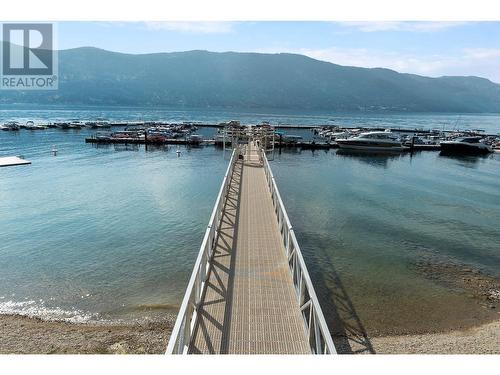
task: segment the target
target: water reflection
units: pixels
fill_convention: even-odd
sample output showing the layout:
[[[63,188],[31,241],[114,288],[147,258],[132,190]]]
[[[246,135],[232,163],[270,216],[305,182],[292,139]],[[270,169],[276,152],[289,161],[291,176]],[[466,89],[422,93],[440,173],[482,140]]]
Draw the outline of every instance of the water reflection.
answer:
[[[379,152],[359,151],[355,151],[340,149],[336,151],[336,154],[344,158],[351,158],[367,164],[373,166],[387,168],[390,161],[399,159],[404,157],[401,153]]]
[[[136,151],[136,152],[140,150],[140,145],[136,144],[113,144],[113,147],[114,151]]]
[[[168,145],[156,144],[146,144],[145,147],[145,151],[150,152],[161,151],[165,152],[169,150],[169,146]]]
[[[468,168],[477,168],[481,164],[485,162],[485,160],[491,157],[494,157],[494,155],[459,155],[447,154],[440,151],[439,156],[440,158],[452,160],[456,162],[460,166]]]
[[[103,143],[92,143],[92,147],[98,149],[120,151],[139,151],[140,149],[140,145],[136,144],[115,144],[107,143],[109,144]]]

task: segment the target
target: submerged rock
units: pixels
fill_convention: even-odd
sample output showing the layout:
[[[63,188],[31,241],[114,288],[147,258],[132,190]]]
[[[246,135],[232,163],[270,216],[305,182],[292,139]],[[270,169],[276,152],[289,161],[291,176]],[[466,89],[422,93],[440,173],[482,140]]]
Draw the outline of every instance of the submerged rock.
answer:
[[[493,309],[497,307],[500,303],[500,280],[478,268],[474,268],[469,265],[462,264],[452,259],[444,260],[440,259],[435,256],[424,256],[422,259],[414,263],[414,268],[426,278],[456,291],[466,293],[469,298],[473,298],[479,301],[481,305]]]

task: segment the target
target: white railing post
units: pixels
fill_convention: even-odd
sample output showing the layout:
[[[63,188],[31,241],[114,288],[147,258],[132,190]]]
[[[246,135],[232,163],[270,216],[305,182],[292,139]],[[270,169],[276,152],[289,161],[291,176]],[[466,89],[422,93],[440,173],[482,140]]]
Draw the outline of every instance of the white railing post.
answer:
[[[190,342],[186,341],[187,336],[188,338],[189,332],[189,326],[190,326],[189,322],[189,318],[190,318],[187,313],[183,319],[183,323],[182,328],[180,334],[181,336],[178,351],[180,352],[178,353],[183,353],[184,349],[184,347]],[[189,312],[189,307],[188,310]]]
[[[211,257],[212,254],[212,244],[214,240],[215,232],[214,228],[210,225],[207,226],[208,237],[208,241],[206,245],[208,253],[209,253]]]
[[[286,234],[286,252],[287,258],[290,252],[290,241],[291,237],[290,234],[292,229],[290,228],[288,228]]]
[[[322,352],[321,349],[321,342],[320,331],[319,326],[317,320],[317,314],[315,309],[313,309],[314,321],[314,328],[316,347],[316,354],[320,354]]]

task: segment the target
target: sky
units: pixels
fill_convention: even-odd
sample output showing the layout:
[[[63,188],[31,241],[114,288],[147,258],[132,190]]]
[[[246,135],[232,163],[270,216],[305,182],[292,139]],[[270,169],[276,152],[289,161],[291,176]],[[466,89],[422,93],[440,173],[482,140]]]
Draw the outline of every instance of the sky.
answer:
[[[500,22],[280,22],[239,22],[60,22],[57,27],[58,49],[65,49],[86,46],[91,46],[113,51],[135,54],[195,50],[277,53],[296,53],[342,65],[365,67],[383,67],[406,73],[412,73],[434,77],[446,75],[481,76],[500,84]]]

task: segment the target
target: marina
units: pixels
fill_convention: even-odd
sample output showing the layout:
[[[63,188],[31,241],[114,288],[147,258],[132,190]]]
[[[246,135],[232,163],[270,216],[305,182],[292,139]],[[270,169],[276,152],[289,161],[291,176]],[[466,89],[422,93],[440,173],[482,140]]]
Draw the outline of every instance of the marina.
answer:
[[[357,127],[336,125],[278,124],[272,124],[275,133],[272,142],[276,148],[297,148],[314,150],[343,148],[368,150],[368,145],[356,139],[357,147],[352,141],[360,136],[383,137],[399,142],[399,146],[387,148],[387,143],[383,144],[384,147],[371,147],[371,151],[411,152],[416,151],[441,151],[441,142],[452,142],[457,139],[465,137],[476,137],[488,146],[485,150],[493,153],[500,148],[500,134],[486,133],[484,129],[454,130],[414,128],[376,127]],[[147,121],[135,121],[125,120],[113,121],[103,120],[93,121],[73,119],[68,121],[37,123],[29,119],[24,126],[18,121],[9,121],[0,126],[2,130],[18,132],[22,129],[30,131],[37,130],[54,129],[79,131],[83,129],[98,130],[85,139],[85,143],[104,144],[184,145],[193,147],[211,145],[224,148],[223,130],[225,126],[240,126],[240,121],[234,120],[213,124],[196,121],[184,121],[180,123],[155,120]],[[270,122],[264,121],[260,124],[251,124],[257,127],[270,126]],[[293,131],[302,134],[306,131],[306,135],[294,135]],[[110,130],[119,127],[123,130]],[[203,130],[201,134],[197,134],[198,130]]]
[[[417,129],[395,132],[390,129],[381,130],[336,128],[336,132],[328,131],[325,136],[324,127],[305,127],[300,130],[309,129],[315,134],[319,134],[319,140],[315,137],[311,140],[303,140],[301,136],[295,136],[284,133],[283,128],[272,126],[276,130],[272,142],[276,148],[287,147],[296,147],[304,149],[333,149],[337,148],[366,149],[373,151],[437,151],[441,149],[440,141],[452,140],[464,135],[464,132],[423,132]],[[193,125],[182,125],[186,131],[178,133],[178,138],[172,138],[172,134],[169,130],[165,130],[179,125],[161,125],[139,130],[130,130],[105,133],[98,133],[84,140],[88,143],[99,143],[104,144],[121,143],[128,144],[171,144],[197,146],[204,145],[215,145],[221,147],[229,141],[223,139],[218,130],[216,138],[205,139],[200,135],[191,133],[199,128]],[[380,138],[393,139],[397,147],[387,147],[387,141],[374,148],[373,141],[376,137]],[[478,139],[485,139],[491,143],[491,153],[496,144],[500,144],[500,138],[496,136],[483,136]],[[351,141],[360,135],[371,137],[370,143],[360,142],[355,146]],[[413,135],[405,135],[401,136],[401,133],[413,133]],[[337,133],[337,137],[328,135]],[[253,125],[258,128],[263,125]],[[323,128],[323,132],[317,130]],[[468,135],[477,133],[465,133]]]
[[[28,168],[2,168],[2,193],[0,225],[7,230],[0,238],[4,252],[1,256],[0,312],[75,322],[133,322],[137,320],[160,321],[166,316],[176,315],[181,306],[213,204],[230,159],[231,142],[216,144],[220,128],[198,126],[202,121],[192,114],[196,129],[168,140],[179,143],[147,143],[140,138],[142,125],[103,129],[88,127],[63,129],[55,127],[34,131],[27,129],[0,132],[1,149],[5,155],[23,154],[34,163]],[[320,127],[275,130],[274,152],[266,154],[281,194],[333,341],[340,353],[377,351],[377,338],[468,327],[494,320],[496,301],[488,299],[488,289],[475,291],[454,281],[435,282],[443,272],[440,265],[456,264],[458,275],[449,279],[461,281],[469,267],[484,278],[500,276],[495,260],[498,240],[494,223],[498,221],[497,153],[476,156],[442,155],[438,152],[397,152],[385,153],[343,150],[334,146],[336,142],[313,132]],[[437,148],[430,130],[419,134],[415,147]],[[408,145],[413,135],[415,117],[408,119],[407,131],[397,134]],[[373,128],[349,125],[341,133],[360,133]],[[348,336],[352,326],[362,341],[350,340],[347,348],[344,337]],[[20,281],[17,269],[29,269],[31,274]],[[258,116],[240,122],[246,124],[263,124]],[[104,136],[103,143],[85,143],[98,134]],[[115,142],[106,141],[113,132],[124,136]],[[279,138],[279,132],[293,136],[290,142]],[[199,143],[187,144],[190,135],[198,136]],[[48,265],[57,271],[51,276],[43,273]],[[186,125],[181,121],[161,121],[165,124]],[[150,136],[158,135],[158,125],[154,125]],[[475,125],[490,118],[477,116]],[[434,129],[435,120],[423,117]],[[496,129],[490,126],[485,133],[494,134]],[[74,113],[70,118],[90,118]],[[55,184],[64,175],[65,185]],[[58,283],[62,279],[72,278],[70,283]],[[125,135],[138,139],[134,144]],[[15,284],[16,296],[9,293]],[[22,263],[27,255],[31,264]],[[423,199],[432,203],[422,206]]]

